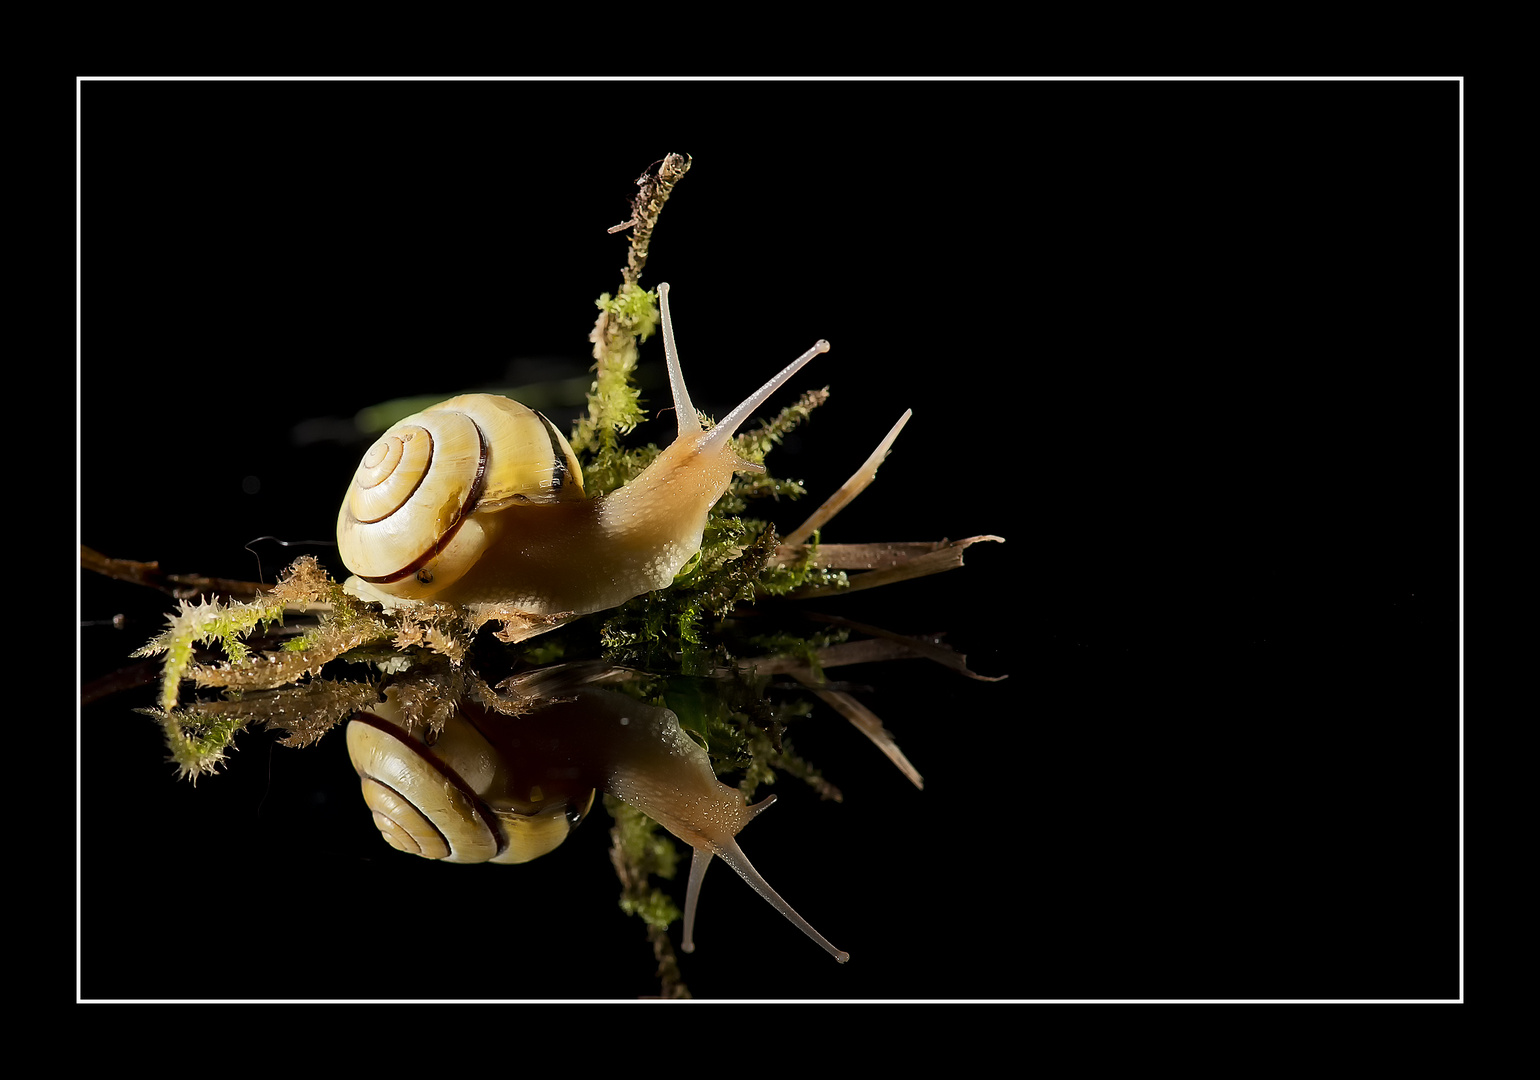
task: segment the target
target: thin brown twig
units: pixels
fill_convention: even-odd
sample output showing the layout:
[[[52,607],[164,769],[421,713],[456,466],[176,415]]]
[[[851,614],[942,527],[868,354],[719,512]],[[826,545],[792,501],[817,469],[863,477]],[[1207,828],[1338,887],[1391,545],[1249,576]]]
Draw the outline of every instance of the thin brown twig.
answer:
[[[662,209],[674,185],[690,169],[691,156],[670,153],[659,162],[655,173],[650,166],[637,181],[639,189],[632,206],[633,214],[629,224],[634,228],[623,278],[624,282],[633,287],[637,285],[646,262],[652,233]]]
[[[274,586],[258,582],[183,574],[170,574],[161,570],[158,561],[143,562],[109,557],[82,544],[80,550],[82,568],[116,579],[156,589],[178,599],[189,599],[207,591],[234,596],[256,596],[270,591]]]

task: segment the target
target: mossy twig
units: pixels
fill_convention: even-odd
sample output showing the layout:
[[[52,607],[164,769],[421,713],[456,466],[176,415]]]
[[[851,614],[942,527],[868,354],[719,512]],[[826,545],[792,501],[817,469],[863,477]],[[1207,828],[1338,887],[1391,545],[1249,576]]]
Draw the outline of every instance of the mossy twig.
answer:
[[[595,303],[601,311],[589,339],[593,346],[595,378],[588,394],[588,409],[575,426],[571,442],[576,453],[593,455],[593,461],[584,468],[584,481],[590,495],[602,494],[620,486],[646,464],[624,459],[618,444],[619,437],[629,433],[644,417],[634,377],[640,345],[655,331],[659,317],[656,296],[642,288],[640,282],[653,229],[674,186],[689,168],[689,156],[671,154],[640,177],[631,220],[611,232],[629,226],[633,230],[621,284],[615,295],[604,293]]]

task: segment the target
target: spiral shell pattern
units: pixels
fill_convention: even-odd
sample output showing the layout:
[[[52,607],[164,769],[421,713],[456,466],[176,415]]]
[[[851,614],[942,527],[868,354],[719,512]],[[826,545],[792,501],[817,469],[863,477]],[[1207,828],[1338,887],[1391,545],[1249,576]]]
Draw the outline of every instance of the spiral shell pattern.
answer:
[[[359,578],[384,588],[414,578],[446,584],[462,575],[482,554],[475,542],[454,544],[458,533],[471,515],[496,513],[518,505],[532,505],[584,497],[580,468],[564,435],[544,416],[504,396],[473,394],[452,398],[394,424],[364,455],[339,513],[337,531],[340,554],[347,568]]]
[[[570,802],[560,796],[541,799],[538,785],[531,791],[513,791],[519,777],[478,728],[461,714],[451,718],[431,747],[402,728],[392,690],[387,692],[387,700],[349,722],[346,735],[349,756],[360,777],[361,791],[377,827],[391,847],[426,858],[461,863],[516,863],[528,861],[556,848],[590,809],[595,794]]]

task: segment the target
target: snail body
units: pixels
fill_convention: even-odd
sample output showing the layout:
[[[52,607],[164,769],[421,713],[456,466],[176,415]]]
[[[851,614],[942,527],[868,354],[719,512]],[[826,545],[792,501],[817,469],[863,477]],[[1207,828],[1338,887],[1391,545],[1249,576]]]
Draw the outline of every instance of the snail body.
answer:
[[[678,363],[666,284],[658,286],[664,343],[679,433],[642,473],[614,492],[589,498],[569,442],[545,417],[508,398],[478,394],[455,397],[398,422],[366,452],[338,514],[337,535],[351,594],[392,608],[424,603],[483,604],[545,616],[578,615],[609,609],[648,591],[665,588],[700,548],[709,512],[736,472],[764,468],[739,456],[732,438],[749,416],[800,368],[830,346],[820,340],[707,430],[693,407]],[[391,846],[428,858],[457,862],[524,862],[552,850],[588,812],[597,789],[609,792],[655,820],[694,849],[684,914],[684,950],[693,951],[693,925],[701,881],[713,857],[722,858],[772,905],[841,962],[848,959],[788,906],[745,857],[734,837],[774,796],[748,807],[741,793],[717,780],[706,752],[683,732],[673,711],[585,685],[517,718],[465,699],[430,744],[407,723],[390,687],[383,703],[348,722],[347,745],[376,824]]]
[[[686,391],[675,347],[666,284],[658,286],[669,375],[679,433],[646,470],[614,493],[586,498],[580,468],[565,437],[543,416],[508,398],[482,394],[455,397],[396,423],[365,454],[338,515],[339,552],[352,575],[344,586],[355,595],[393,608],[428,601],[465,604],[492,603],[540,615],[581,614],[612,608],[639,594],[666,587],[699,549],[709,511],[736,472],[764,468],[737,455],[732,439],[739,427],[788,378],[829,345],[822,340],[782,370],[711,429],[704,429]]]
[[[382,704],[348,722],[347,746],[376,823],[390,845],[414,854],[454,862],[523,862],[552,850],[587,815],[597,789],[609,792],[656,821],[694,849],[686,898],[682,949],[693,952],[693,927],[701,882],[713,856],[723,859],[781,913],[840,962],[848,959],[791,908],[754,868],[734,839],[747,823],[774,802],[774,796],[747,806],[741,792],[717,780],[707,753],[684,732],[671,709],[649,705],[612,690],[588,686],[535,712],[511,718],[465,699],[432,745],[410,733],[391,688]]]

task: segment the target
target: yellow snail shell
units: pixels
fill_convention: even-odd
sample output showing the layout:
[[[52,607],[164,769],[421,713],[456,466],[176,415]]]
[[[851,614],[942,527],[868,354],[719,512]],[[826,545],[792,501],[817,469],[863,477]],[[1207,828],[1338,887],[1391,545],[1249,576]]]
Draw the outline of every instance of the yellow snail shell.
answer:
[[[363,580],[399,595],[430,594],[463,576],[488,547],[487,523],[492,515],[511,506],[536,506],[584,498],[580,468],[565,437],[546,417],[511,399],[484,393],[457,396],[396,423],[365,453],[339,514],[337,532],[340,553],[346,565]]]
[[[545,417],[509,399],[481,394],[459,396],[400,421],[367,451],[339,512],[337,534],[341,557],[352,574],[344,588],[360,598],[395,607],[429,601],[464,604],[489,603],[541,615],[582,614],[612,608],[639,594],[665,587],[699,549],[709,511],[737,471],[763,469],[736,454],[732,437],[744,421],[788,378],[829,345],[822,340],[782,370],[709,431],[703,428],[685,387],[674,342],[666,283],[658,286],[667,361],[679,433],[646,470],[623,487],[601,497],[585,499],[578,465],[566,440]]]

